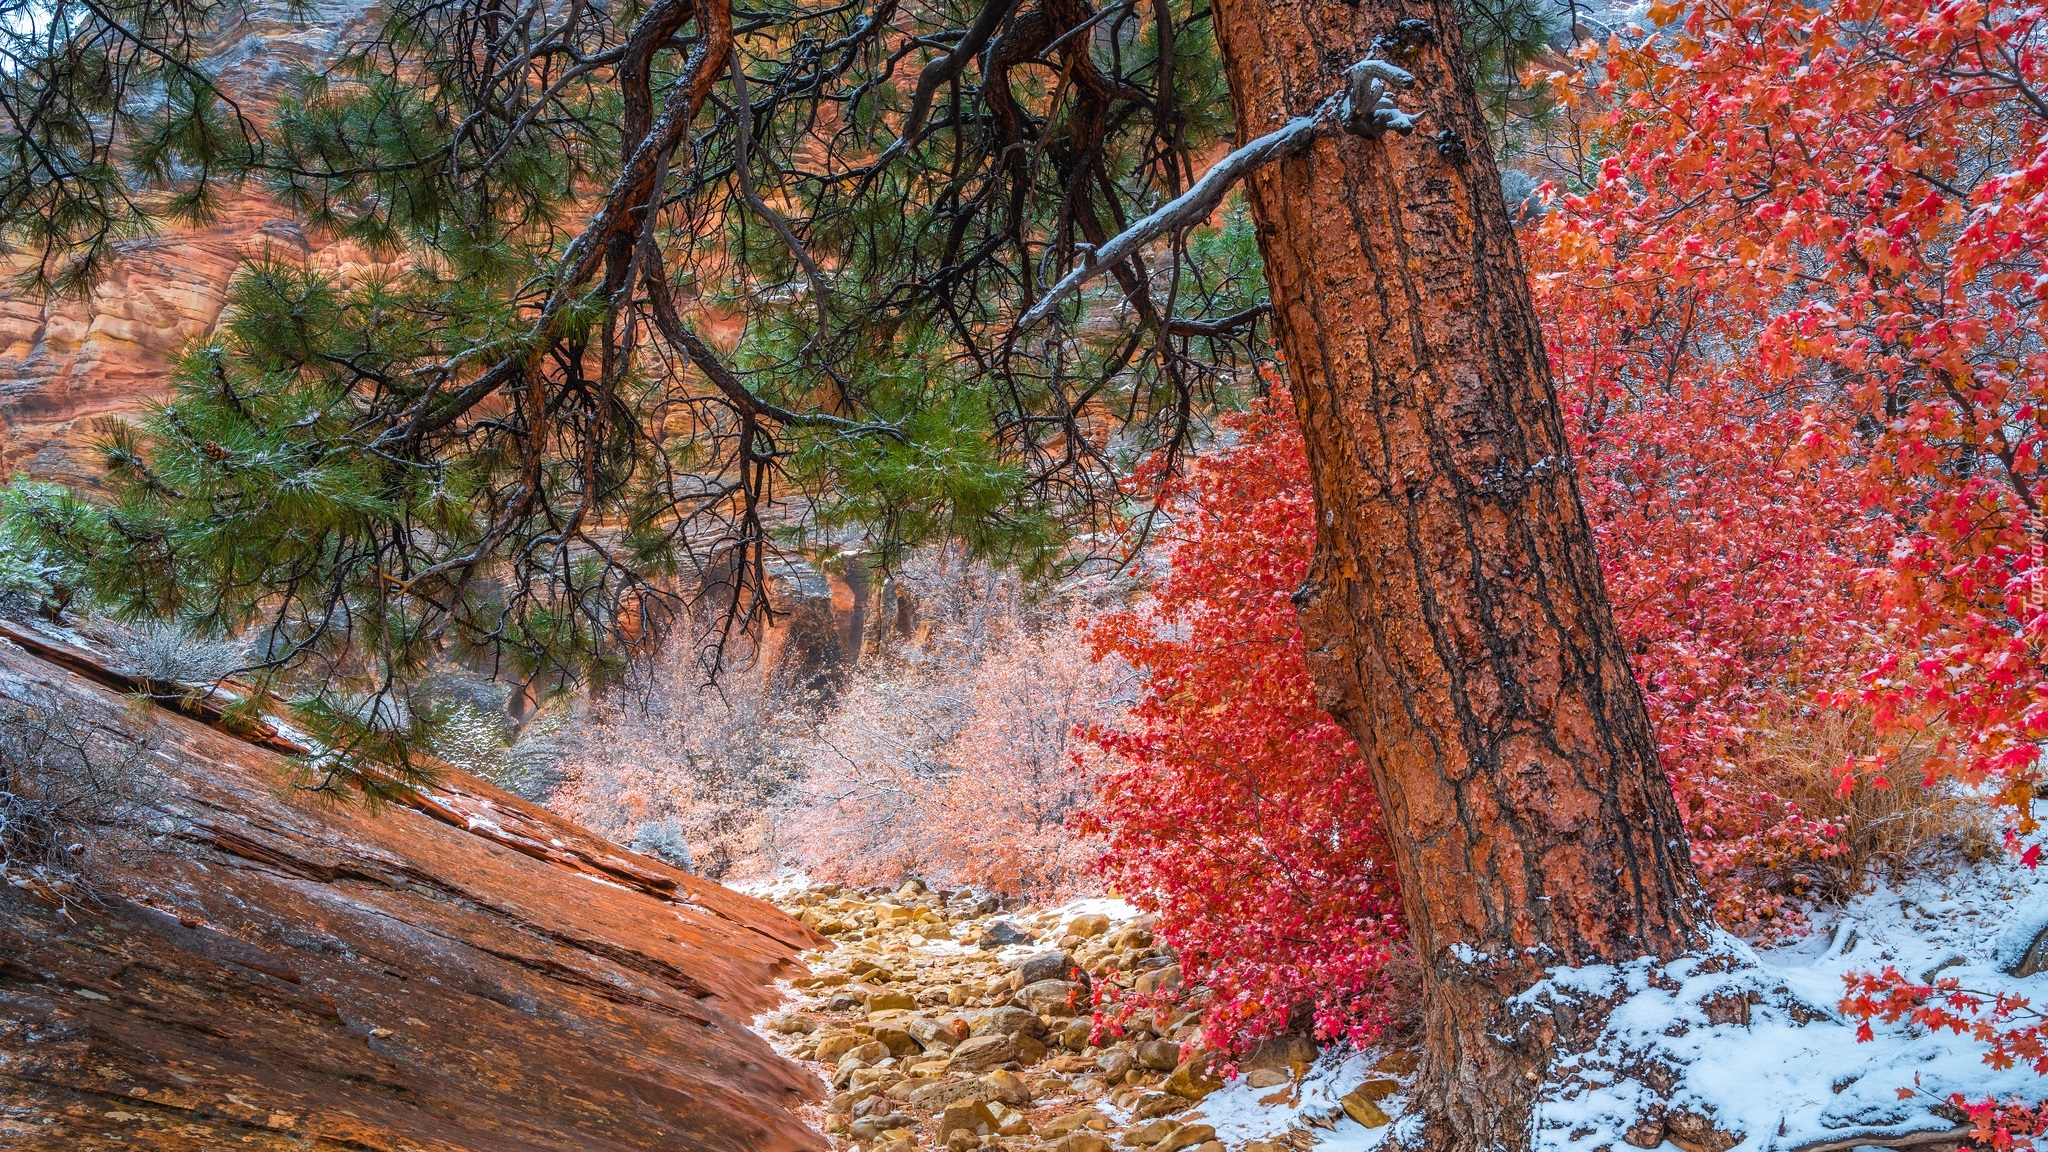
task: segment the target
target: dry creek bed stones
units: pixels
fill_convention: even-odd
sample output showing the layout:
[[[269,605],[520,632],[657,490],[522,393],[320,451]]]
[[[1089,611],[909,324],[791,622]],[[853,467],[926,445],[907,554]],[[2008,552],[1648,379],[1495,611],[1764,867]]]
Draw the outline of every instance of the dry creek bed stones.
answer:
[[[837,947],[806,956],[813,973],[792,982],[801,1000],[761,1023],[784,1054],[809,1063],[835,1091],[816,1120],[838,1150],[876,1152],[988,1149],[1016,1152],[1290,1152],[1313,1148],[1316,1132],[1300,1125],[1279,1137],[1226,1147],[1201,1112],[1201,1102],[1225,1082],[1195,1042],[1200,1021],[1190,1012],[1158,1034],[1142,1029],[1093,1045],[1090,1017],[1095,990],[1106,981],[1127,992],[1176,988],[1182,977],[1171,951],[1154,941],[1150,916],[1118,920],[1098,911],[1067,915],[1001,903],[981,893],[929,891],[913,880],[893,892],[823,886],[772,897],[797,918],[835,940]],[[1317,1052],[1304,1037],[1282,1037],[1239,1062],[1253,1089],[1273,1088],[1266,1102],[1286,1098]],[[1345,1098],[1344,1111],[1363,1124],[1388,1124],[1379,1076]],[[1335,1112],[1313,1123],[1326,1128],[1344,1116]]]

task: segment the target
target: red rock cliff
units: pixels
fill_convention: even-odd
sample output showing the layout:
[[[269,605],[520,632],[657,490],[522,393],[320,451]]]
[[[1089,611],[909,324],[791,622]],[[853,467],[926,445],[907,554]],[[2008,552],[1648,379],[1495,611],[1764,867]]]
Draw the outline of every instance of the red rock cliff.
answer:
[[[371,264],[352,244],[334,244],[302,231],[286,212],[251,187],[225,195],[217,218],[200,228],[166,227],[154,235],[125,242],[110,276],[86,300],[33,298],[13,289],[8,259],[0,257],[0,478],[26,472],[41,478],[92,485],[100,473],[88,448],[96,417],[132,412],[163,393],[169,365],[186,342],[211,332],[219,318],[229,281],[245,260],[264,255],[344,273]],[[261,113],[275,88],[289,79],[296,65],[318,65],[360,30],[371,5],[365,0],[323,0],[293,9],[285,0],[253,0],[244,18],[221,36],[223,47],[212,59],[225,87],[245,96],[247,107]]]

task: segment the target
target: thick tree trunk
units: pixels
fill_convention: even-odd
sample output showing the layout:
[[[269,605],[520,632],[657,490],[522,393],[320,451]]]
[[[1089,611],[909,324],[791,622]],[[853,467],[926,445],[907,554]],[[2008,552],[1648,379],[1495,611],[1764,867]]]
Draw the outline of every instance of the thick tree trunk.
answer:
[[[1320,520],[1314,566],[1299,598],[1319,693],[1363,747],[1381,797],[1426,981],[1423,1088],[1432,1146],[1468,1149],[1523,1146],[1533,1092],[1551,1055],[1575,1042],[1544,1015],[1517,1020],[1505,1005],[1551,966],[1679,954],[1699,946],[1707,919],[1669,785],[1602,584],[1525,277],[1448,0],[1215,0],[1242,141],[1272,130],[1340,88],[1344,68],[1371,53],[1401,64],[1420,80],[1399,102],[1422,114],[1413,137],[1323,139],[1310,154],[1267,166],[1249,180],[1278,332],[1307,440]]]

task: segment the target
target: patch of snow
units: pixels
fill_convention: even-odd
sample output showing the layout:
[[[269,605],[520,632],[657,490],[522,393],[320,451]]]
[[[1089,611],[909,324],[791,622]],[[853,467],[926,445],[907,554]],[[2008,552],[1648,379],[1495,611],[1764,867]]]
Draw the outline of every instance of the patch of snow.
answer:
[[[794,869],[782,869],[771,878],[764,880],[753,880],[727,885],[736,891],[762,899],[771,901],[787,898],[810,889],[813,885],[807,872]]]
[[[1122,898],[1106,897],[1087,897],[1073,900],[1048,910],[1045,919],[1062,925],[1077,916],[1087,914],[1102,914],[1119,923],[1133,919],[1140,915],[1140,910]]]
[[[1293,1100],[1262,1105],[1259,1100],[1285,1091],[1285,1087],[1256,1089],[1241,1076],[1203,1099],[1197,1110],[1177,1117],[1184,1120],[1198,1116],[1215,1128],[1218,1139],[1233,1148],[1250,1141],[1274,1140],[1306,1120],[1336,1118],[1336,1128],[1319,1133],[1318,1152],[1372,1152],[1383,1147],[1401,1128],[1400,1123],[1371,1129],[1359,1125],[1343,1112],[1340,1099],[1373,1075],[1369,1070],[1380,1052],[1333,1049],[1325,1052],[1307,1071]],[[1390,1116],[1399,1116],[1402,1096],[1394,1095],[1379,1103]]]
[[[1952,1094],[2042,1097],[2044,1080],[2025,1066],[2001,1072],[1983,1063],[1983,1049],[1969,1038],[1900,1025],[1874,1024],[1874,1040],[1858,1044],[1855,1024],[1837,1010],[1849,974],[1893,967],[1915,981],[1954,975],[1966,989],[2039,996],[2038,982],[2005,975],[2017,939],[2021,953],[2048,916],[2048,876],[1997,863],[1878,889],[1848,904],[1828,931],[1776,948],[1758,949],[1723,933],[1704,956],[1557,970],[1516,1002],[1531,1013],[1596,998],[1618,1000],[1594,1052],[1561,1064],[1537,1106],[1535,1146],[1548,1152],[1587,1152],[1604,1144],[1619,1147],[1629,1125],[1660,1108],[1706,1115],[1724,1132],[1742,1136],[1732,1152],[1781,1152],[1814,1142],[1892,1137],[1955,1126],[1931,1109]],[[1660,1092],[1615,1072],[1655,1062],[1682,1070],[1680,1084]],[[1701,1005],[1718,997],[1749,997],[1750,1023],[1713,1023]]]

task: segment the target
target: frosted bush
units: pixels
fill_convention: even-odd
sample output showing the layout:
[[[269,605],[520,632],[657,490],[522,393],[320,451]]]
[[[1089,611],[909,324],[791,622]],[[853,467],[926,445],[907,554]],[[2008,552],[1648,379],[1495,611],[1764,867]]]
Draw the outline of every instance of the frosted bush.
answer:
[[[644,822],[638,826],[629,847],[640,853],[657,857],[686,872],[694,871],[694,860],[681,824],[672,817],[659,821]]]
[[[90,630],[118,656],[134,674],[155,684],[209,687],[246,666],[249,661],[249,646],[238,639],[200,637],[173,623],[160,620],[128,625],[100,620]]]

